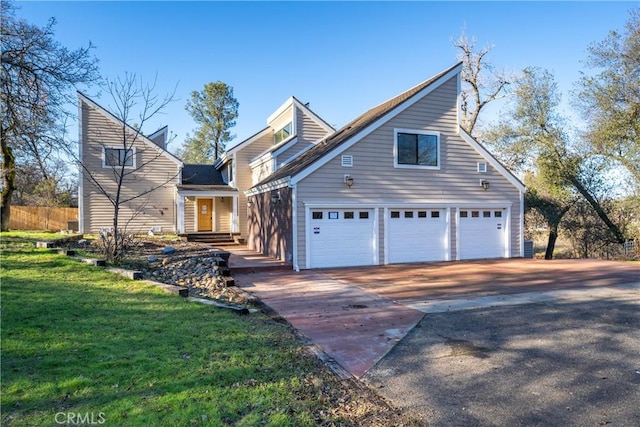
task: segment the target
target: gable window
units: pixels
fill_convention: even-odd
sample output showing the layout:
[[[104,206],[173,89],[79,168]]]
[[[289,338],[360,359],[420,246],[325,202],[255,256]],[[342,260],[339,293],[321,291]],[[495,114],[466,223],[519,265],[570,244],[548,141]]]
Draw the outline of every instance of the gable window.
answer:
[[[292,130],[292,122],[288,122],[285,126],[274,133],[274,144],[277,144],[281,142],[291,136]]]
[[[395,130],[395,157],[394,162],[396,167],[412,167],[440,169],[439,142],[439,133],[422,131],[415,131]]]
[[[131,148],[127,149],[110,147],[103,147],[103,167],[114,167],[123,166],[127,168],[135,168],[135,148]]]

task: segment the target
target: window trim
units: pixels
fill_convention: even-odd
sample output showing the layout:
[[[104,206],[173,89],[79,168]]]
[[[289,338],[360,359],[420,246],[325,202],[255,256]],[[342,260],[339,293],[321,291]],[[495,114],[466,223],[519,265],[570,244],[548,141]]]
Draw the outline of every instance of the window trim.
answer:
[[[440,170],[441,166],[441,147],[440,138],[441,140],[440,132],[420,129],[410,129],[394,128],[394,145],[393,154],[394,168],[417,169]],[[399,164],[398,161],[398,133],[435,136],[436,138],[436,148],[437,162],[436,166],[421,165]]]
[[[121,168],[123,165],[108,165],[106,158],[107,158],[106,153],[107,150],[127,150],[125,151],[132,150],[132,166],[126,166],[125,164],[123,169],[137,169],[136,154],[136,146],[125,149],[120,146],[102,146],[102,168],[107,168],[111,169],[116,168]]]
[[[277,145],[286,140],[290,138],[294,135],[294,123],[293,119],[291,120],[286,122],[284,125],[274,129],[273,134],[273,145]],[[283,138],[278,141],[276,141],[276,135],[289,126],[290,126],[289,133],[290,134]]]

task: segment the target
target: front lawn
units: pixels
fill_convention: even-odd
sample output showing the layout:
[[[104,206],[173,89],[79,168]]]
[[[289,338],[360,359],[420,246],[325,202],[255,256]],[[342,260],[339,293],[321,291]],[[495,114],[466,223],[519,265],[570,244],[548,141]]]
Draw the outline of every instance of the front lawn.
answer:
[[[408,422],[371,393],[351,381],[340,381],[300,346],[287,326],[275,322],[263,314],[242,316],[165,294],[153,287],[124,279],[47,251],[10,243],[3,237],[1,266],[2,328],[2,376],[1,395],[2,425],[97,424],[119,426],[254,425],[397,425]]]

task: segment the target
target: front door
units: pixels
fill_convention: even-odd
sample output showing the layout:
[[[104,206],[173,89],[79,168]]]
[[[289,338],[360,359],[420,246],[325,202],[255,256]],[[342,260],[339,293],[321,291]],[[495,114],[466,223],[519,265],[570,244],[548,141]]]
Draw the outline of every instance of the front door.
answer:
[[[197,226],[198,231],[212,231],[212,217],[213,199],[198,199],[197,205],[198,209],[198,228]]]

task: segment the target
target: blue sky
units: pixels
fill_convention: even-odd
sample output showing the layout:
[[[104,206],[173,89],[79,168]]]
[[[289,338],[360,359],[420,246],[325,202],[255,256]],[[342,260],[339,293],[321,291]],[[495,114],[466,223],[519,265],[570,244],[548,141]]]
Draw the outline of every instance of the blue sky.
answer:
[[[184,107],[191,91],[202,89],[207,82],[220,80],[232,86],[240,107],[236,126],[232,131],[240,141],[264,127],[268,116],[293,94],[331,124],[340,127],[361,113],[456,63],[456,51],[451,44],[465,24],[467,34],[476,38],[480,45],[494,44],[490,59],[496,66],[515,71],[527,66],[536,66],[552,70],[567,100],[573,83],[579,79],[588,44],[604,39],[610,30],[622,29],[631,9],[640,5],[638,1],[612,2],[200,2],[19,2],[18,15],[37,25],[43,25],[50,16],[57,18],[56,39],[71,49],[93,42],[103,76],[112,79],[130,71],[150,82],[157,76],[157,94],[162,95],[177,89],[175,101],[143,130],[150,132],[165,124],[177,135],[175,148],[195,126]],[[110,99],[103,95],[95,99],[108,108]]]

